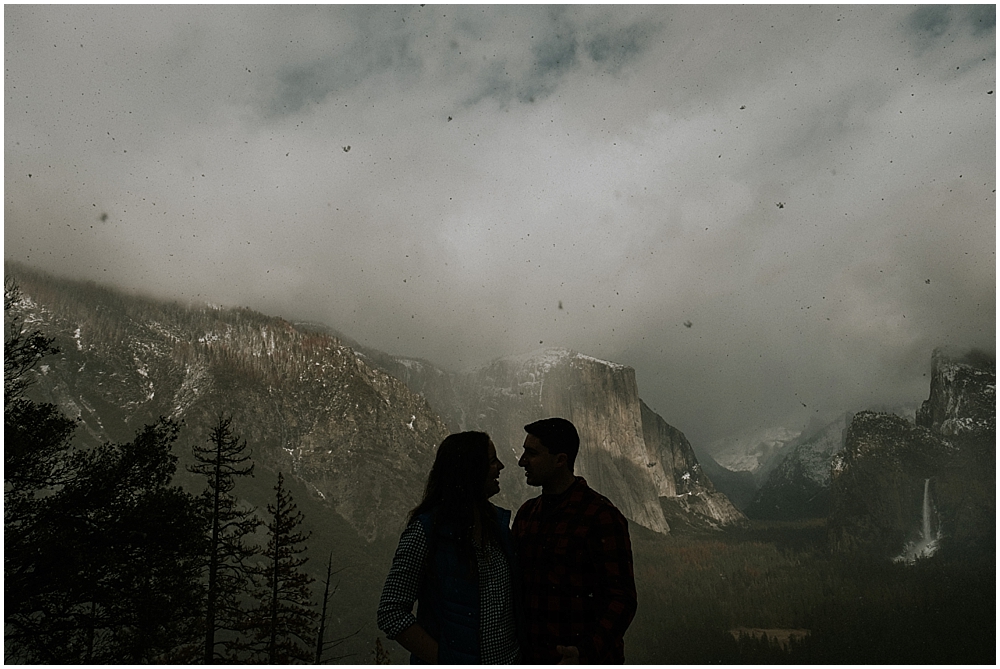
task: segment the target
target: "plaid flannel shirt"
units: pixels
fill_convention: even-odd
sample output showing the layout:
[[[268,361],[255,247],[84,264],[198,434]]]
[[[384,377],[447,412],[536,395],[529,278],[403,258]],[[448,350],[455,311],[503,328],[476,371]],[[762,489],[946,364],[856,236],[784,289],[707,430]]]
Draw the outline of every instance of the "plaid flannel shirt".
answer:
[[[517,513],[512,530],[517,549],[525,609],[527,646],[522,652],[527,664],[552,664],[560,659],[555,645],[578,646],[581,663],[624,663],[624,634],[635,614],[637,604],[630,539],[626,519],[608,499],[591,489],[582,477],[578,477],[569,489],[560,495],[543,495],[526,501]]]

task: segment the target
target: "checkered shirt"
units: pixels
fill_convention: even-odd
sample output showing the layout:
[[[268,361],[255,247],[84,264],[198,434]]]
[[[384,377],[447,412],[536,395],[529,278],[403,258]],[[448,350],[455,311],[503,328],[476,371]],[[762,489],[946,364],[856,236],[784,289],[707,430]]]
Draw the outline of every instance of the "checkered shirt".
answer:
[[[489,543],[485,549],[477,545],[476,552],[479,579],[480,609],[480,651],[482,664],[513,664],[519,661],[519,653],[513,609],[510,567],[502,549]],[[414,521],[410,523],[401,536],[380,600],[377,615],[377,626],[392,640],[417,621],[412,611],[418,595],[423,565],[428,557],[428,542],[421,522]]]
[[[626,519],[608,499],[591,489],[582,477],[578,477],[569,489],[560,495],[542,495],[525,502],[516,515],[512,529],[517,549],[526,619],[527,647],[522,649],[527,664],[552,664],[560,659],[555,645],[578,646],[581,663],[619,664],[624,662],[624,634],[634,616],[637,604],[631,547]]]

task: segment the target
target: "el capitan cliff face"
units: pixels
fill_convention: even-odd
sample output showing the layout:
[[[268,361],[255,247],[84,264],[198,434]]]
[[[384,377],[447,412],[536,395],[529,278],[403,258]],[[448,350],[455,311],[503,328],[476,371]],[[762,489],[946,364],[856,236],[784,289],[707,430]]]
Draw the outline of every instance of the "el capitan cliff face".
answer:
[[[507,468],[501,474],[501,493],[495,502],[514,509],[541,490],[526,486],[521,468],[516,466],[525,434],[522,426],[540,418],[560,416],[573,422],[582,438],[575,469],[591,486],[614,502],[628,519],[657,532],[668,533],[672,521],[697,528],[716,528],[743,522],[744,517],[714,486],[698,465],[696,456],[682,433],[669,425],[640,400],[634,369],[564,349],[552,348],[499,359],[479,368],[456,374],[447,374],[425,362],[397,359],[380,361],[415,390],[424,393],[432,407],[445,417],[451,430],[484,430],[491,435]]]
[[[643,438],[638,393],[633,370],[561,349],[549,349],[538,353],[498,360],[463,377],[461,383],[471,401],[466,404],[466,421],[474,421],[493,436],[495,443],[508,445],[515,463],[524,439],[523,425],[541,418],[560,416],[573,422],[582,437],[575,468],[577,474],[587,479],[589,485],[612,500],[627,518],[657,532],[669,532],[669,527],[659,506],[657,485],[647,471],[648,458]],[[540,494],[538,489],[527,490],[521,468],[511,467],[509,471],[517,475],[520,484],[510,493],[524,491],[524,498]],[[507,499],[520,505],[509,493]]]

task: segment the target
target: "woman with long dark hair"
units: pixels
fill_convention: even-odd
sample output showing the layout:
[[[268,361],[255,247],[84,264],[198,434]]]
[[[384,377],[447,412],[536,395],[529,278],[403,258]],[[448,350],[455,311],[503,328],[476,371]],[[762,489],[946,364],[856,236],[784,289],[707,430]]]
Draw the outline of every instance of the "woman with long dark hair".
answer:
[[[499,492],[499,472],[504,468],[488,435],[481,432],[463,432],[447,436],[439,446],[422,501],[410,512],[407,526],[402,535],[380,599],[377,616],[378,626],[385,634],[411,652],[411,663],[450,664],[506,664],[518,662],[520,657],[514,582],[514,553],[509,529],[511,512],[494,506],[488,499]],[[415,617],[412,612],[415,601],[418,605]]]

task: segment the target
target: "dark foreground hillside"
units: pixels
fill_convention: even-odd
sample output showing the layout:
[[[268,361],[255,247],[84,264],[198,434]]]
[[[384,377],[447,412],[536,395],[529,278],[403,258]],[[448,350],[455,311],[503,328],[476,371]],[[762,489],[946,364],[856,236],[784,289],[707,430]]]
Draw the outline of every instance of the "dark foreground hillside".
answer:
[[[937,555],[910,565],[857,554],[835,554],[827,551],[825,521],[797,523],[755,523],[743,532],[663,537],[632,527],[640,610],[626,637],[627,662],[636,664],[777,663],[833,664],[993,664],[995,660],[995,550],[976,555]]]

